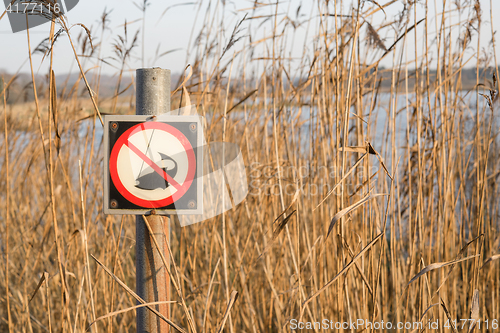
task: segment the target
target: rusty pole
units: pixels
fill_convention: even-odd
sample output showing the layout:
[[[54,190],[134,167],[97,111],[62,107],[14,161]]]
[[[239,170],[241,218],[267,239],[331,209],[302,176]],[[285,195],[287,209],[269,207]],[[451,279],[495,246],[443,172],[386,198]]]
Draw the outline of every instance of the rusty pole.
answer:
[[[136,293],[147,302],[169,301],[170,297],[169,279],[167,271],[155,246],[148,229],[142,216],[136,216]],[[136,74],[136,115],[157,115],[170,111],[171,75],[170,70],[158,68],[150,68],[146,69],[137,69]],[[169,326],[148,309],[144,307],[137,309],[137,333],[170,333]],[[166,239],[170,233],[169,218],[150,214],[147,218],[161,251],[168,260],[169,256],[166,247]],[[168,318],[170,317],[170,309],[168,304],[155,305],[156,310]]]

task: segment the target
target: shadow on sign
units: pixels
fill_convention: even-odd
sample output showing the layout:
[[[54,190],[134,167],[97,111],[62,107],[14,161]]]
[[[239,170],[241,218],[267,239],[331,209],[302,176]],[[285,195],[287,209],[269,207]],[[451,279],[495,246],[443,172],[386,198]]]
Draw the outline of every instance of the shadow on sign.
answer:
[[[225,212],[231,209],[243,201],[246,197],[248,193],[247,175],[243,158],[240,148],[237,144],[225,142],[214,142],[206,143],[203,139],[204,145],[201,147],[196,147],[197,153],[203,153],[203,172],[201,176],[203,195],[203,210],[202,214],[192,215],[178,215],[181,226],[185,226],[200,222],[212,218]],[[190,106],[169,112],[164,116],[179,115],[197,115],[195,106]],[[162,116],[158,116],[158,121],[161,121]],[[176,160],[176,156],[171,156],[172,159]]]

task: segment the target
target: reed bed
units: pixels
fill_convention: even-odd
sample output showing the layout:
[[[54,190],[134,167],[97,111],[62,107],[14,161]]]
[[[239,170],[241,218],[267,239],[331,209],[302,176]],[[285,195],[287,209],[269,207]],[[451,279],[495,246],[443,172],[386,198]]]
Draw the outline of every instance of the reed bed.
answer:
[[[498,127],[498,71],[491,13],[482,12],[480,1],[422,1],[352,2],[339,1],[313,1],[309,12],[282,2],[251,2],[234,13],[234,4],[223,2],[197,3],[192,7],[203,28],[192,32],[186,69],[171,69],[182,73],[172,92],[172,109],[191,104],[206,118],[206,140],[239,143],[246,163],[249,193],[244,202],[222,215],[182,229],[174,218],[171,245],[181,295],[173,294],[171,320],[188,332],[290,332],[291,320],[347,322],[362,319],[374,322],[425,322],[439,320],[439,332],[470,330],[460,319],[480,319],[483,325],[475,331],[492,331],[492,321],[500,318],[500,254]],[[52,23],[46,47],[39,48],[50,62],[62,55],[52,52],[51,42],[72,43],[81,78],[71,88],[56,81],[52,70],[42,82],[33,75],[29,88],[33,99],[23,105],[22,117],[8,98],[16,76],[2,78],[2,123],[0,170],[0,224],[2,263],[0,271],[0,331],[5,332],[135,332],[135,235],[134,216],[103,215],[103,158],[101,114],[133,113],[134,70],[129,67],[130,56],[144,56],[143,31],[126,26],[120,31],[111,31],[107,11],[94,32],[82,25],[69,31],[62,16]],[[113,62],[117,70],[116,90],[111,97],[100,96],[102,36],[115,33]],[[473,88],[464,88],[463,72],[474,63],[476,67]],[[304,53],[297,58],[292,51],[305,31]],[[480,45],[480,33],[492,36],[489,46]],[[389,329],[363,328],[341,331],[385,332]],[[140,2],[141,17],[148,19],[147,1]],[[448,319],[457,320],[457,327],[443,327]],[[123,77],[131,77],[131,84],[123,84]],[[426,15],[432,5],[437,15]],[[399,16],[388,15],[396,6]],[[413,328],[392,331],[413,332]]]

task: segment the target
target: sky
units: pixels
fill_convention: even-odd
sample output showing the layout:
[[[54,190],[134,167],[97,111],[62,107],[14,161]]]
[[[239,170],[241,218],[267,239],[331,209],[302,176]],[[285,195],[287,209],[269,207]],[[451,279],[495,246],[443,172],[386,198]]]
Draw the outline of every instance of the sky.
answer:
[[[181,72],[192,59],[186,59],[187,52],[192,30],[198,31],[201,26],[206,8],[211,1],[212,10],[221,1],[201,0],[176,1],[150,0],[150,5],[147,9],[145,24],[145,52],[144,67],[160,67],[170,69],[174,72]],[[113,55],[112,44],[119,33],[123,33],[123,25],[125,21],[131,22],[128,29],[131,34],[142,27],[142,15],[132,0],[80,0],[79,4],[66,15],[70,24],[82,23],[92,31],[97,39],[101,38],[98,28],[103,10],[111,10],[109,15],[111,31],[106,32],[104,36],[104,47],[102,57],[109,60],[110,65],[104,65],[103,73],[117,73],[111,65],[118,65],[108,58]],[[25,31],[12,34],[7,16],[0,20],[0,35],[2,48],[0,50],[0,68],[11,73],[18,71],[29,72],[27,35]],[[55,51],[55,73],[77,72],[77,69],[67,37],[57,43]],[[252,6],[254,1],[244,0],[226,1],[226,10],[223,22],[229,33],[238,20],[243,18],[245,11],[240,10]],[[491,38],[490,17],[490,0],[480,0],[483,14],[481,46],[486,48]],[[280,11],[294,13],[297,6],[302,5],[302,11],[306,16],[310,15],[312,1],[289,0],[280,2]],[[306,35],[306,24],[297,30],[291,53],[299,57],[312,34]],[[33,50],[48,34],[51,25],[49,23],[30,29],[31,45]],[[376,20],[389,21],[403,7],[402,0],[386,9],[386,16],[381,12],[372,17],[372,24],[380,24]],[[134,56],[129,62],[129,71],[143,67],[140,47],[135,50]],[[35,55],[33,59],[35,72],[45,73],[47,62],[42,63],[42,55]],[[434,5],[440,11],[443,2],[429,0],[429,16],[434,16]],[[492,0],[494,17],[500,15],[500,0]],[[419,20],[425,16],[423,0],[419,0],[417,15]],[[71,31],[74,40],[83,30],[80,26],[74,26]],[[160,52],[173,51],[153,62],[158,46]],[[500,30],[500,20],[494,20],[493,27],[495,31]],[[408,48],[410,55],[414,49],[413,41],[408,39]],[[394,35],[394,31],[387,30],[380,35]],[[500,55],[499,41],[497,36],[496,52]],[[197,9],[201,2],[201,13],[196,17]],[[391,66],[391,59],[387,59],[383,65]],[[431,28],[437,26],[434,20],[429,24]],[[392,37],[388,37],[386,44],[390,45]],[[377,3],[384,4],[390,0],[381,0]],[[261,0],[262,4],[276,1]],[[349,1],[344,0],[344,11],[346,6]],[[474,59],[469,65],[474,65]],[[87,62],[87,68],[92,66]]]

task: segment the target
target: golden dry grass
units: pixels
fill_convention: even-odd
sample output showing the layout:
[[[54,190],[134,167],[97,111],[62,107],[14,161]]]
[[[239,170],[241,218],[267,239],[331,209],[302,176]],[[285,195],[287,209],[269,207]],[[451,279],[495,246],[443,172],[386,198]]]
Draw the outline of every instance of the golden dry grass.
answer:
[[[186,302],[197,332],[215,332],[223,323],[226,332],[290,332],[289,320],[320,321],[325,318],[338,322],[361,320],[407,322],[469,318],[500,319],[500,252],[498,129],[498,84],[494,77],[476,77],[476,82],[492,82],[468,92],[461,88],[461,74],[467,61],[465,49],[473,48],[478,69],[498,63],[494,52],[487,63],[481,49],[471,43],[478,31],[492,35],[486,22],[476,2],[459,7],[448,3],[441,24],[431,38],[431,18],[417,22],[424,30],[412,29],[423,8],[410,1],[389,32],[392,43],[379,36],[383,28],[370,18],[382,8],[373,0],[354,8],[348,3],[313,2],[320,15],[314,19],[282,4],[247,9],[248,17],[223,39],[219,28],[224,18],[212,10],[197,13],[204,24],[190,52],[196,59],[185,73],[193,72],[188,81],[179,82],[172,97],[172,110],[182,104],[181,93],[187,90],[190,100],[207,119],[206,136],[209,141],[222,140],[239,143],[245,158],[250,192],[243,203],[223,215],[183,229],[174,223],[171,246],[183,297],[173,296],[171,321],[192,332],[181,301]],[[123,286],[135,290],[135,217],[102,214],[102,129],[97,112],[82,121],[81,108],[117,113],[118,95],[105,103],[95,94],[83,101],[74,93],[61,96],[50,81],[41,97],[20,120],[15,105],[7,105],[3,94],[0,185],[1,207],[0,331],[16,332],[135,332],[135,311],[113,313],[136,306],[136,299]],[[140,41],[130,31],[117,41],[118,77],[123,77],[128,58]],[[305,53],[293,67],[286,51],[293,41],[297,25],[310,26]],[[388,92],[379,91],[379,59],[393,58]],[[88,88],[98,94],[100,70],[87,73]],[[233,290],[240,294],[227,316],[225,312]],[[462,24],[448,26],[448,16],[460,14]],[[406,61],[406,51],[417,49],[413,61]],[[407,45],[410,34],[417,40],[413,48]],[[431,43],[439,50],[431,60]],[[437,75],[431,77],[431,66],[437,66]],[[461,35],[461,40],[452,39],[452,32]],[[97,39],[93,56],[100,53]],[[459,322],[458,332],[468,330]],[[119,112],[135,113],[133,107]],[[108,316],[89,327],[98,317]],[[118,84],[116,94],[125,89]]]

